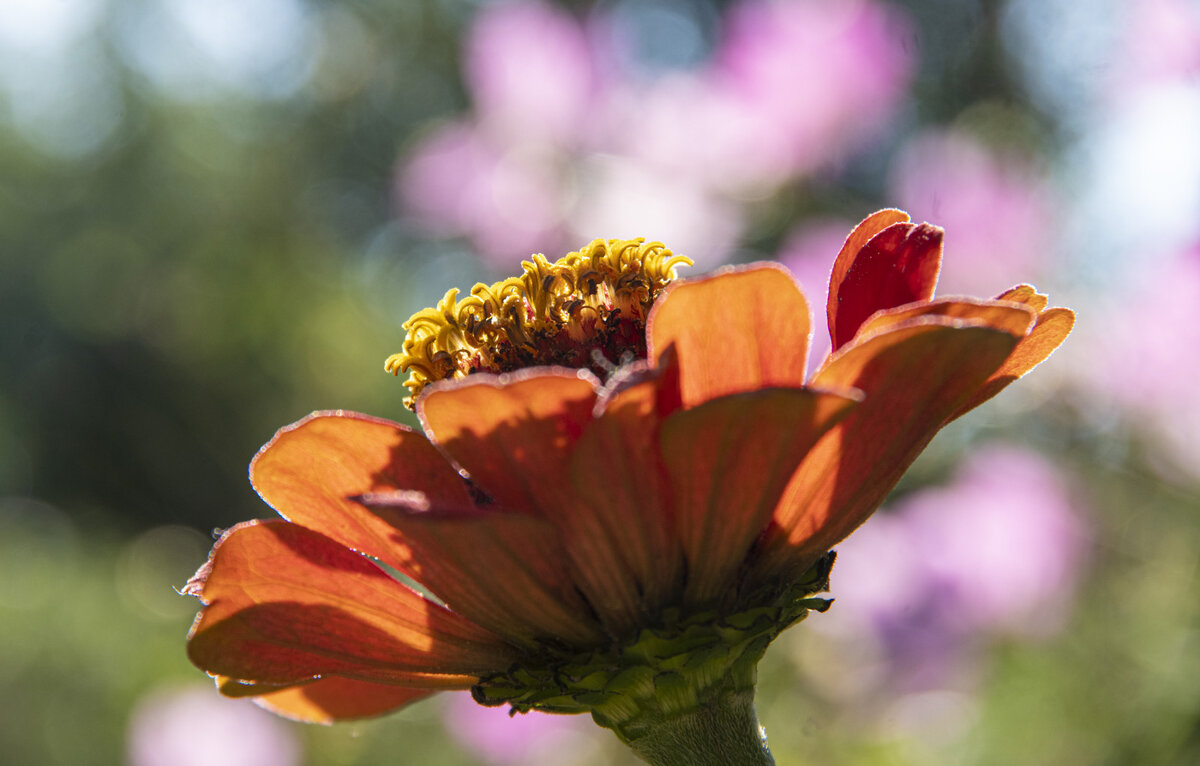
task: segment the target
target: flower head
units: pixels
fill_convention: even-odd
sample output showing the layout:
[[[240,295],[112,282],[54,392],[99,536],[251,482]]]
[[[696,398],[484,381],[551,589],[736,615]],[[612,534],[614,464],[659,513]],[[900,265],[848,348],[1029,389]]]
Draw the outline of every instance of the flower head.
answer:
[[[423,432],[353,412],[321,412],[281,430],[251,463],[252,484],[283,520],[247,522],[226,532],[187,589],[206,603],[190,634],[189,654],[228,694],[258,697],[269,708],[306,720],[330,720],[382,713],[444,688],[470,688],[481,703],[560,712],[586,712],[633,744],[655,723],[720,698],[750,699],[757,660],[778,632],[829,602],[812,596],[826,588],[833,546],[866,520],[939,427],[985,400],[1048,356],[1070,330],[1073,315],[1022,284],[993,300],[933,298],[943,242],[940,229],[885,209],[854,229],[834,263],[827,309],[833,352],[809,380],[806,372],[810,325],[807,301],[787,271],[773,264],[750,265],[695,279],[671,281],[678,259],[656,244],[599,241],[555,264],[536,256],[521,278],[448,298],[409,321],[409,341],[388,368],[406,370]]]
[[[436,307],[419,311],[403,325],[408,333],[402,353],[391,356],[384,368],[394,374],[411,372],[405,385],[412,391],[405,403],[411,407],[427,383],[483,372],[502,373],[540,365],[605,369],[629,356],[646,357],[645,320],[656,298],[675,276],[674,267],[692,262],[657,243],[646,244],[640,240],[599,240],[552,263],[539,253],[523,263],[523,275],[489,285],[477,284],[469,296],[459,300],[457,288],[450,289]]]

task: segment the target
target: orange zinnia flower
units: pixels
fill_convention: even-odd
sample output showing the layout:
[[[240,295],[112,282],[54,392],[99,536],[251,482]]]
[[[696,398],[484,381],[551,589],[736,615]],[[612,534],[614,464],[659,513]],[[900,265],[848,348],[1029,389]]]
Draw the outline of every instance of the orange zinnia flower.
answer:
[[[810,320],[805,297],[785,269],[760,263],[672,283],[678,259],[660,245],[599,240],[554,264],[535,256],[522,277],[447,298],[409,321],[405,352],[388,361],[389,370],[409,370],[411,399],[425,432],[352,412],[321,412],[281,430],[250,465],[254,488],[284,519],[246,522],[225,532],[187,589],[205,602],[189,636],[189,656],[230,695],[255,696],[267,707],[298,719],[321,721],[377,715],[442,689],[470,688],[481,703],[591,714],[654,763],[658,724],[692,717],[683,730],[697,740],[695,716],[725,704],[739,709],[737,725],[758,735],[751,704],[755,664],[780,630],[829,603],[811,596],[826,586],[834,546],[871,515],[935,432],[1044,360],[1070,331],[1074,316],[1023,284],[991,300],[933,297],[942,251],[942,230],[884,209],[854,229],[834,264],[826,309],[834,351],[806,381]]]

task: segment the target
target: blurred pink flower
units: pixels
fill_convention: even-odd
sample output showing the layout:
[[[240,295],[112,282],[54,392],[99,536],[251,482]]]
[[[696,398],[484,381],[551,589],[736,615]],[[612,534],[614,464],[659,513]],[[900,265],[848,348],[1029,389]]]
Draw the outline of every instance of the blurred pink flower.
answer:
[[[463,63],[474,112],[419,142],[398,171],[399,208],[436,236],[465,236],[490,260],[508,263],[534,251],[554,252],[565,239],[589,239],[599,231],[669,241],[704,267],[725,260],[746,222],[746,207],[807,172],[836,165],[874,133],[902,100],[912,73],[911,24],[894,9],[868,0],[843,2],[747,0],[729,10],[724,36],[708,62],[694,69],[650,76],[633,76],[637,67],[596,64],[631,51],[603,34],[611,31],[601,10],[585,26],[564,11],[536,1],[499,4],[481,9],[467,37]]]
[[[481,9],[468,33],[463,54],[465,75],[474,106],[473,116],[438,127],[416,145],[398,171],[397,190],[400,206],[434,236],[467,236],[486,259],[507,265],[535,251],[561,250],[566,237],[562,222],[571,197],[571,180],[563,171],[567,152],[581,140],[595,88],[586,39],[580,26],[564,11],[540,2],[503,3]]]
[[[914,62],[910,49],[916,35],[911,23],[892,8],[866,0],[832,3],[815,0],[750,0],[732,7],[711,77],[717,87],[725,89],[740,109],[756,118],[746,124],[738,159],[768,172],[780,163],[792,174],[827,165],[873,133],[895,109],[907,91]],[[783,147],[784,155],[767,151]]]
[[[1200,241],[1189,250],[1159,263],[1140,264],[1138,276],[1126,283],[1113,308],[1124,305],[1125,323],[1118,316],[1112,326],[1105,322],[1103,343],[1106,349],[1096,349],[1105,363],[1102,368],[1113,374],[1103,376],[1102,385],[1124,406],[1138,408],[1151,401],[1169,402],[1171,411],[1178,410],[1181,401],[1200,401],[1195,382],[1200,375],[1200,356],[1193,352],[1200,347]],[[1136,318],[1138,327],[1129,325]],[[1154,332],[1146,332],[1147,327],[1155,328]]]
[[[287,723],[259,708],[248,700],[233,700],[214,694],[210,685],[199,685],[160,689],[144,695],[130,714],[127,737],[127,763],[131,766],[298,766],[301,762],[301,751],[298,741]]]
[[[599,731],[587,717],[549,714],[535,711],[511,716],[507,708],[483,706],[475,703],[469,693],[447,694],[447,703],[443,712],[443,724],[453,738],[488,766],[539,766],[553,764],[568,764],[587,754],[589,742],[594,742]]]
[[[584,240],[602,231],[629,238],[639,237],[671,243],[677,252],[685,253],[698,264],[715,264],[725,260],[742,229],[745,220],[742,208],[728,200],[709,193],[702,186],[688,182],[686,177],[656,171],[653,167],[621,157],[596,157],[580,165],[577,171],[579,181],[578,204],[568,224],[575,240]]]
[[[1195,383],[1200,374],[1200,332],[1200,240],[1189,249],[1163,261],[1143,257],[1119,293],[1097,308],[1106,321],[1084,331],[1081,347],[1072,353],[1087,361],[1086,367],[1074,366],[1080,371],[1079,384],[1105,404],[1110,412],[1116,405],[1132,419],[1134,427],[1153,438],[1151,453],[1157,469],[1169,478],[1181,478],[1180,470],[1193,480],[1200,480],[1200,390]]]
[[[950,233],[946,245],[955,255],[945,261],[938,285],[943,294],[995,294],[1013,284],[1047,275],[1055,253],[1053,239],[1054,204],[1045,182],[1026,158],[998,155],[965,133],[949,130],[924,132],[911,139],[895,159],[890,175],[891,198],[917,220],[938,220]]]
[[[581,131],[586,125],[595,94],[588,42],[581,27],[567,12],[541,2],[500,3],[484,7],[475,19],[466,42],[464,69],[478,119],[507,141],[571,145],[577,143]]]
[[[938,590],[950,593],[956,618],[970,629],[981,628],[1028,636],[1049,635],[1065,626],[1088,539],[1084,523],[1063,477],[1051,462],[1030,451],[995,446],[974,453],[947,488],[927,490],[898,502],[895,513],[905,518],[924,549],[927,575]]]
[[[1000,634],[1029,638],[1049,635],[1064,628],[1090,539],[1083,516],[1065,481],[1053,465],[1033,452],[994,445],[974,453],[946,486],[927,489],[906,496],[842,544],[831,585],[838,602],[825,621],[850,640],[864,630],[874,633],[883,648],[893,683],[930,689],[945,684],[977,647],[982,634]]]
[[[543,249],[553,253],[562,246],[561,222],[564,193],[555,167],[556,157],[535,147],[505,146],[473,124],[460,122],[446,125],[434,131],[414,150],[399,177],[397,190],[402,206],[428,231],[437,236],[464,235],[471,239],[484,258],[507,264]]]
[[[1156,82],[1194,78],[1200,74],[1200,6],[1192,0],[1144,0],[1128,9],[1128,22],[1119,44],[1121,49],[1116,56],[1122,65],[1113,68],[1115,92],[1120,93],[1127,88]]]
[[[622,152],[662,166],[667,172],[681,174],[734,197],[761,197],[793,177],[836,164],[880,128],[904,97],[911,76],[912,58],[905,47],[913,32],[908,20],[886,6],[864,0],[833,4],[808,0],[796,2],[750,1],[733,6],[726,20],[723,38],[708,65],[696,71],[670,75],[646,84],[626,83],[629,92],[614,98],[616,147]],[[621,127],[636,123],[637,131]]]

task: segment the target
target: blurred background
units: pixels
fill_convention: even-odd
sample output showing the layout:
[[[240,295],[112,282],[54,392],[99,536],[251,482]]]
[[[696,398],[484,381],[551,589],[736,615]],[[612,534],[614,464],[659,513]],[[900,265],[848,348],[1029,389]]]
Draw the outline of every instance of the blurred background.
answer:
[[[403,319],[446,291],[510,274],[533,251],[555,257],[596,237],[648,236],[696,259],[694,274],[727,263],[770,258],[789,264],[819,307],[835,251],[853,224],[878,207],[897,206],[948,229],[940,294],[988,295],[1030,281],[1081,316],[1075,335],[1041,370],[939,436],[874,521],[840,547],[832,610],[784,634],[763,662],[758,706],[780,764],[1200,764],[1200,135],[1200,3],[1195,0],[610,0],[560,3],[435,0],[2,0],[0,23],[0,752],[6,764],[263,765],[386,764],[632,764],[612,736],[581,718],[506,715],[446,694],[380,721],[325,727],[297,726],[218,695],[185,658],[183,639],[198,604],[175,593],[205,557],[214,529],[270,513],[246,485],[246,462],[277,428],[315,409],[350,408],[405,421],[402,383],[383,372],[383,359],[401,348]]]

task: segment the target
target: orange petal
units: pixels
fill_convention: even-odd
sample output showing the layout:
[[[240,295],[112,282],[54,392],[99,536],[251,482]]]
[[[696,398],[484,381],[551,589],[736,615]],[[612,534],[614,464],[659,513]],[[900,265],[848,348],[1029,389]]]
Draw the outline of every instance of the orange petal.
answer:
[[[348,498],[366,493],[401,489],[423,492],[432,502],[456,504],[470,503],[465,483],[450,464],[423,435],[393,422],[349,412],[326,412],[314,414],[279,431],[251,462],[251,481],[264,500],[287,519],[321,533],[343,545],[375,557],[399,569],[403,569],[403,544],[396,542],[389,527],[382,520]]]
[[[445,690],[462,690],[478,682],[478,677],[470,675],[458,675],[415,673],[398,673],[389,677],[388,682],[368,681],[360,682],[374,686],[423,690],[429,693]],[[352,681],[356,679],[329,676],[324,679],[317,677],[298,682],[277,684],[247,681],[220,675],[213,676],[220,695],[232,698],[260,697],[301,686],[311,685],[322,680],[337,680]]]
[[[805,389],[773,388],[719,398],[667,418],[662,430],[662,452],[674,493],[676,519],[687,563],[686,604],[703,606],[724,591],[771,518],[784,487],[808,451],[827,430],[851,411],[857,401],[849,395]]]
[[[1032,330],[1018,345],[1002,367],[994,373],[980,390],[961,408],[950,419],[957,418],[993,397],[1015,380],[1019,378],[1048,358],[1070,333],[1075,321],[1074,311],[1064,308],[1051,308],[1040,313]]]
[[[759,575],[797,574],[861,524],[885,498],[896,482],[949,416],[965,403],[1003,363],[1020,339],[1019,334],[948,317],[930,316],[910,320],[885,332],[858,337],[817,374],[815,383],[822,386],[861,389],[866,399],[841,423],[829,431],[803,461],[793,476],[775,513],[773,526],[764,542]]]
[[[264,694],[255,698],[256,703],[272,712],[297,721],[326,724],[338,721],[374,717],[390,712],[433,694],[436,690],[375,683],[336,677],[328,677],[306,684]],[[468,684],[458,688],[470,688]]]
[[[591,620],[571,580],[556,529],[551,524],[536,517],[502,511],[411,507],[404,497],[370,496],[361,500],[396,529],[397,538],[410,544],[421,583],[443,599],[452,610],[510,640],[534,648],[537,640],[552,638],[571,644],[595,643],[602,637],[598,626]]]
[[[507,666],[513,653],[492,634],[408,589],[366,558],[319,534],[286,521],[247,522],[228,530],[216,544],[209,559],[185,589],[206,603],[189,633],[188,654],[193,662],[210,673],[267,683],[292,683],[331,673],[386,680],[407,673],[479,674]]]
[[[1044,310],[1048,304],[1048,296],[1037,292],[1035,288],[1027,284],[1021,284],[1009,289],[997,296],[995,300],[1015,302],[1025,304],[1037,312]]]
[[[852,234],[835,265],[834,274],[836,281],[831,281],[827,312],[833,351],[839,349],[857,334],[862,323],[877,311],[931,298],[938,278],[942,253],[943,230],[930,224],[894,223],[877,232],[853,255],[846,250],[859,240],[859,228],[864,234],[899,212],[884,210],[878,221],[869,218]]]
[[[550,518],[574,506],[575,498],[568,483],[561,479],[567,475],[570,450],[591,418],[598,381],[587,371],[556,368],[533,368],[499,376],[482,374],[430,385],[416,403],[417,412],[431,440],[440,445],[492,499],[511,509],[533,511]]]
[[[607,396],[597,405],[599,412],[577,444],[571,463],[571,477],[580,503],[560,521],[564,543],[575,566],[575,580],[612,633],[624,636],[644,622],[645,614],[654,614],[677,597],[682,577],[682,555],[669,514],[669,493],[659,448],[659,427],[663,412],[675,409],[670,387],[679,385],[671,370],[657,370]]]
[[[778,264],[766,263],[723,269],[707,277],[680,280],[668,286],[653,307],[646,323],[650,363],[657,364],[667,349],[673,345],[678,353],[684,406],[690,407],[720,396],[767,387],[798,387],[804,384],[811,325],[809,309],[801,289],[789,273]]]
[[[251,697],[291,688],[297,684],[270,684],[245,681],[215,674],[214,678],[218,691],[224,696],[235,698]],[[311,683],[311,681],[304,681],[303,683]]]
[[[1026,335],[1036,318],[1036,312],[1022,305],[1014,305],[1010,302],[987,301],[968,298],[947,298],[925,302],[920,302],[878,312],[864,323],[860,331],[864,335],[881,332],[922,316],[939,316],[969,320],[1014,334]]]

